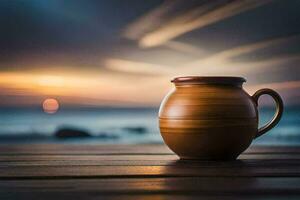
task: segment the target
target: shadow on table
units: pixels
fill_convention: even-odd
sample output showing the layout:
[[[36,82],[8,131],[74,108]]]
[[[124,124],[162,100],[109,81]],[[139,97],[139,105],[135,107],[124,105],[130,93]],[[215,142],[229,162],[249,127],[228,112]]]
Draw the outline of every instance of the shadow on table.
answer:
[[[255,175],[255,170],[249,163],[239,160],[226,162],[224,161],[202,161],[180,160],[170,162],[170,165],[163,167],[163,174],[168,177],[163,179],[162,187],[173,193],[185,193],[206,195],[227,194],[239,193],[244,194],[253,194],[253,192],[266,192],[260,186],[260,182]]]

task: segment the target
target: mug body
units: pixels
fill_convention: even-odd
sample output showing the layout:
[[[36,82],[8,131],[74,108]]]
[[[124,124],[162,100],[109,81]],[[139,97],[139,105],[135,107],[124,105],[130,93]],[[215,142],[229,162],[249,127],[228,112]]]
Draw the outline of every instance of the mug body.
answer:
[[[248,94],[243,90],[242,85],[245,79],[238,77],[181,77],[173,80],[176,87],[166,96],[161,105],[159,113],[159,121],[160,131],[163,138],[168,147],[178,155],[182,159],[222,160],[229,160],[236,159],[251,143],[257,133],[258,125],[258,118],[256,105]]]

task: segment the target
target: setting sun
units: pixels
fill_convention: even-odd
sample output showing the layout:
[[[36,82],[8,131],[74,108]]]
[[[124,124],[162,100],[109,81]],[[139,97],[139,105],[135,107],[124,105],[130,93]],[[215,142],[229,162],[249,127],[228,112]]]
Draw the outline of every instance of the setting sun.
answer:
[[[42,105],[43,107],[44,112],[49,114],[53,114],[57,112],[59,108],[59,103],[56,99],[50,98],[45,100],[44,100]]]

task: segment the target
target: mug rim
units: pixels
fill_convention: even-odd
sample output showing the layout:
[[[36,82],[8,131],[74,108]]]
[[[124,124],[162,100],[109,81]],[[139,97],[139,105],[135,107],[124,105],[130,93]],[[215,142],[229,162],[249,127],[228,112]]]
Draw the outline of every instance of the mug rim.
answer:
[[[238,85],[244,83],[242,82],[246,82],[246,79],[242,77],[232,76],[179,76],[181,77],[176,77],[171,80],[172,83],[177,84],[228,84],[232,85],[231,84],[235,85],[238,84]]]

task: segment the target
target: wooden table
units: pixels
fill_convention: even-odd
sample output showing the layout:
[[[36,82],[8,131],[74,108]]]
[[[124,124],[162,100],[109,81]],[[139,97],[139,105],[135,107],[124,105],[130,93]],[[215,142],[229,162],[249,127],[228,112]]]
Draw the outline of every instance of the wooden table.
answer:
[[[225,162],[199,161],[181,161],[163,145],[82,145],[35,144],[31,145],[0,145],[0,199],[112,199],[147,199],[151,200],[160,199],[254,199],[300,199],[300,147],[270,147],[258,146],[252,147],[242,154],[237,161]]]

